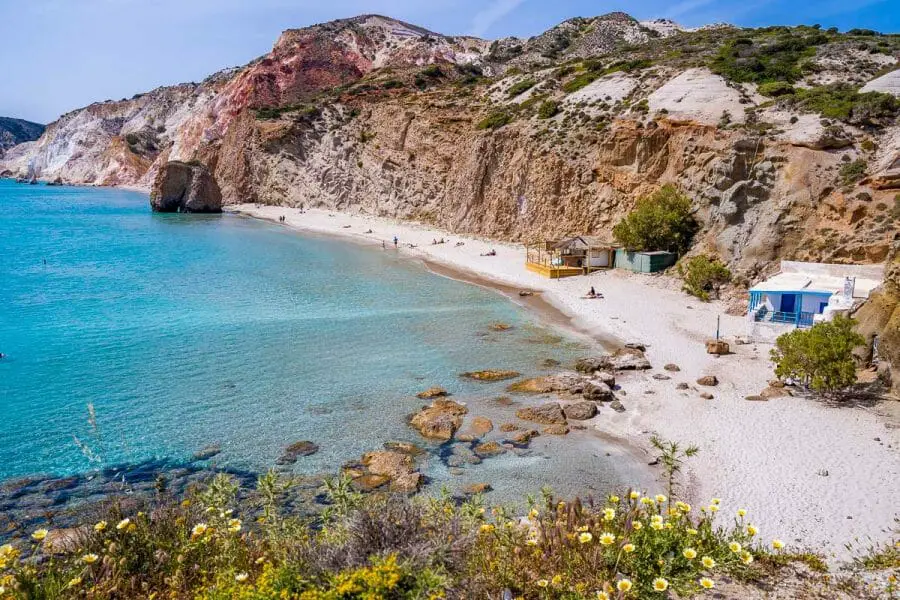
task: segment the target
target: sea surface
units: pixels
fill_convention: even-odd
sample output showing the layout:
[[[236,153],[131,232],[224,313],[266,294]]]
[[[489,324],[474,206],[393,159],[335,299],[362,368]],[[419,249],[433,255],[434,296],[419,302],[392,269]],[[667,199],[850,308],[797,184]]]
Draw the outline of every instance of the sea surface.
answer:
[[[528,452],[507,454],[466,468],[465,475],[450,475],[444,460],[449,449],[426,444],[406,424],[406,416],[424,404],[414,394],[433,385],[445,386],[475,414],[490,416],[498,427],[516,409],[496,402],[506,384],[481,384],[459,378],[461,372],[488,368],[511,369],[536,376],[547,358],[566,364],[590,349],[590,343],[549,330],[531,315],[495,292],[439,276],[391,251],[298,234],[280,226],[233,215],[153,215],[144,194],[113,189],[31,186],[0,179],[0,351],[6,355],[0,363],[0,480],[37,474],[68,475],[115,464],[159,460],[189,461],[197,450],[215,443],[222,448],[214,464],[259,472],[273,465],[287,443],[314,440],[322,449],[292,466],[295,473],[335,472],[341,464],[394,439],[418,442],[431,450],[422,467],[434,487],[489,480],[501,498],[511,498],[548,484],[562,491],[601,491],[636,472],[628,453],[587,434],[537,438]],[[510,331],[492,332],[488,326],[499,321],[514,326]]]

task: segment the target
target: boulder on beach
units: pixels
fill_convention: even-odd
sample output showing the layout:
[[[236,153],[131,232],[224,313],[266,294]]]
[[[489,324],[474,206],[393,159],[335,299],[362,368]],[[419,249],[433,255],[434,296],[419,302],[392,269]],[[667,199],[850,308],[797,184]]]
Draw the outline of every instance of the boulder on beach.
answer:
[[[696,381],[698,385],[711,387],[718,385],[719,381],[715,375],[707,375],[699,378]]]
[[[681,370],[679,366],[673,363],[667,363],[663,368],[667,371],[674,372],[678,372]]]
[[[601,401],[608,401],[613,399],[613,391],[607,384],[602,381],[596,380],[591,380],[584,383],[582,391],[583,397],[587,400],[598,402]]]
[[[482,371],[477,371],[462,373],[461,377],[483,382],[489,382],[506,380],[515,378],[521,375],[519,372],[510,370],[480,370]]]
[[[535,377],[514,382],[507,386],[506,390],[513,393],[540,394],[549,393],[554,390],[549,377]]]
[[[586,401],[581,401],[570,404],[563,407],[563,412],[566,419],[573,420],[587,420],[593,418],[597,413],[597,406],[594,402]]]
[[[438,398],[429,406],[424,408],[410,418],[410,425],[419,431],[422,436],[426,438],[444,441],[450,440],[462,424],[462,416],[468,413],[467,407],[448,399]]]
[[[156,212],[217,213],[221,213],[222,201],[221,191],[213,175],[207,167],[198,163],[186,163],[178,161],[171,161],[162,166],[158,171],[151,190],[150,199],[151,209]]]
[[[617,412],[625,412],[626,410],[625,406],[618,400],[615,400],[609,404],[610,408],[611,408]]]
[[[592,374],[597,371],[607,371],[612,369],[612,364],[611,355],[606,354],[594,357],[588,357],[580,358],[576,361],[575,366],[576,371],[587,374]]]
[[[566,420],[559,403],[547,403],[541,405],[523,408],[516,411],[516,416],[521,419],[542,424],[564,424]]]
[[[625,347],[618,350],[612,355],[611,359],[613,368],[618,371],[625,370],[644,370],[652,368],[650,362],[644,355],[644,351],[638,348]]]

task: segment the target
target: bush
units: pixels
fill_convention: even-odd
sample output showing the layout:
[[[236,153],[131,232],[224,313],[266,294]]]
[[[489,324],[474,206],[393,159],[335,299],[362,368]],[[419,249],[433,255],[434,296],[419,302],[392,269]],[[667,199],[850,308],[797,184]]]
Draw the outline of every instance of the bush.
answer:
[[[710,292],[714,292],[717,297],[720,286],[731,281],[731,273],[724,264],[720,262],[717,258],[699,255],[678,263],[678,272],[684,282],[684,291],[705,301],[710,300]]]
[[[439,78],[444,76],[444,73],[438,65],[432,64],[425,68],[421,73],[423,75],[427,77],[434,78]]]
[[[861,94],[851,85],[840,83],[806,89],[798,89],[789,102],[799,109],[818,113],[825,117],[839,120],[856,125],[878,126],[883,120],[895,118],[900,113],[900,101],[892,95],[878,92],[869,92]]]
[[[858,159],[851,162],[846,163],[841,166],[840,175],[842,181],[844,185],[851,185],[864,178],[867,170],[867,162],[863,159]]]
[[[794,94],[795,90],[789,83],[781,81],[777,82],[769,82],[761,84],[758,90],[761,95],[771,97],[776,97]]]
[[[507,90],[507,94],[510,99],[517,96],[532,88],[536,83],[534,79],[525,79],[513,85]]]
[[[807,34],[794,33],[788,30],[774,39],[770,37],[759,40],[744,37],[728,41],[721,47],[710,65],[711,70],[729,80],[740,83],[797,82],[802,76],[802,62],[815,55],[815,47],[829,41],[829,36],[814,30]]]
[[[613,228],[613,233],[618,241],[631,251],[644,251],[665,250],[681,254],[689,248],[694,235],[699,230],[699,225],[693,216],[690,199],[678,191],[672,184],[667,184],[655,193],[639,199],[634,210]]]
[[[477,129],[498,129],[510,123],[513,119],[512,115],[508,111],[500,110],[492,113],[482,120],[476,125]]]
[[[573,93],[585,87],[600,77],[600,73],[588,71],[580,74],[563,85],[563,90],[567,93]]]
[[[855,320],[838,315],[834,320],[817,324],[806,330],[798,329],[780,336],[776,341],[776,347],[770,351],[771,360],[776,364],[775,373],[780,378],[790,378],[798,381],[812,390],[822,393],[832,393],[847,388],[856,382],[856,366],[852,353],[854,348],[865,343],[865,338],[854,331]]]
[[[559,113],[560,108],[559,102],[550,100],[546,100],[541,104],[538,110],[538,119],[550,119]]]
[[[156,501],[141,512],[124,514],[116,507],[102,516],[103,527],[88,523],[67,539],[68,552],[49,557],[46,531],[39,532],[29,550],[0,545],[0,583],[5,597],[58,599],[193,598],[200,600],[341,600],[362,599],[419,600],[425,598],[501,598],[506,589],[523,598],[598,598],[598,589],[618,598],[663,598],[662,588],[687,598],[720,576],[748,578],[763,572],[754,559],[785,556],[768,554],[756,540],[757,529],[742,516],[718,523],[719,500],[697,509],[666,495],[646,496],[635,490],[589,502],[561,502],[546,490],[524,519],[499,507],[487,511],[478,497],[460,503],[448,496],[410,498],[380,494],[362,498],[333,483],[326,490],[333,511],[309,520],[288,515],[282,501],[286,482],[271,474],[260,477],[252,501],[239,499],[236,485],[224,474],[180,502],[173,498]],[[32,560],[30,553],[51,559]]]

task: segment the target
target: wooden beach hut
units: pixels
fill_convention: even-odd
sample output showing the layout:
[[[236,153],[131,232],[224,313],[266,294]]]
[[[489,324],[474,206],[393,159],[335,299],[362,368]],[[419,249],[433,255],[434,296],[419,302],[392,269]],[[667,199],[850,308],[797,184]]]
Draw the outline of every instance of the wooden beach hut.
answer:
[[[576,236],[559,240],[545,240],[526,245],[526,269],[551,278],[558,278],[586,274],[599,270],[612,268],[615,260],[615,246],[596,237],[586,236]]]

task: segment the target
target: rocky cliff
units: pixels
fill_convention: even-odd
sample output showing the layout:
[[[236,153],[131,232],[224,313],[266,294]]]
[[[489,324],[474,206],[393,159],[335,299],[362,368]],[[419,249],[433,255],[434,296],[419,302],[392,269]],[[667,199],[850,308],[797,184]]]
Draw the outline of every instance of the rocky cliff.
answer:
[[[777,258],[880,263],[888,255],[900,217],[900,104],[896,82],[900,37],[862,32],[841,33],[809,27],[751,29],[717,26],[688,31],[669,21],[639,22],[620,12],[593,18],[569,20],[535,38],[490,41],[442,35],[384,17],[370,15],[284,32],[269,54],[241,68],[224,71],[200,83],[163,88],[125,101],[99,103],[62,116],[38,141],[11,149],[0,167],[78,183],[149,187],[160,165],[172,160],[201,162],[216,176],[225,203],[249,202],[326,207],[424,221],[454,230],[516,240],[578,232],[610,236],[611,226],[633,206],[637,198],[664,183],[674,183],[690,195],[704,227],[695,251],[715,252],[748,280],[775,268]]]
[[[5,151],[15,145],[38,139],[44,131],[45,127],[43,125],[20,119],[16,119],[4,117],[0,117],[0,159],[4,156]]]

